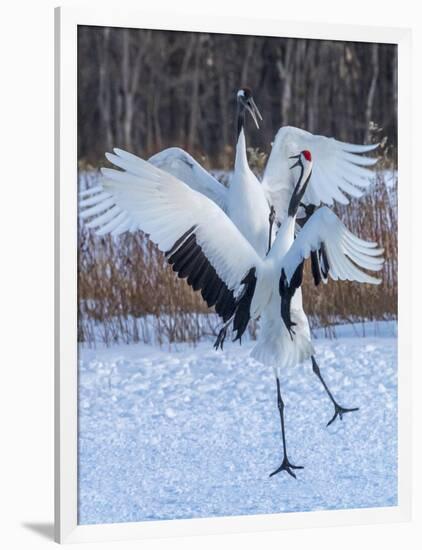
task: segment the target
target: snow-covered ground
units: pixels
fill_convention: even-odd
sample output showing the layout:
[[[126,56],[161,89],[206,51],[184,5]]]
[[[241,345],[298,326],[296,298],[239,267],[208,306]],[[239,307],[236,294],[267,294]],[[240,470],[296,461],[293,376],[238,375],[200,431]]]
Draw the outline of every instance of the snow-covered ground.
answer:
[[[141,344],[92,349],[80,348],[79,386],[79,523],[85,524],[367,507],[392,506],[397,503],[397,373],[395,325],[388,322],[375,332],[366,331],[367,337],[355,337],[353,331],[340,330],[338,339],[331,340],[320,338],[315,341],[317,356],[322,372],[339,402],[346,407],[357,406],[361,409],[325,428],[333,413],[332,406],[308,363],[286,372],[282,382],[289,458],[293,464],[304,465],[296,481],[285,473],[269,478],[269,473],[279,466],[282,456],[280,425],[277,407],[275,382],[271,370],[256,363],[248,356],[253,342],[226,345],[224,352],[213,350],[208,341],[194,348],[184,345],[173,346],[171,350]]]

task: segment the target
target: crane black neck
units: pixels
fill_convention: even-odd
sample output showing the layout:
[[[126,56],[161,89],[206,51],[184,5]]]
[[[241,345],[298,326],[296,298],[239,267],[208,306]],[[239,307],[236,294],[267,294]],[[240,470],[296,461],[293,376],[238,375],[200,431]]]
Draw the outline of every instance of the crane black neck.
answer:
[[[312,173],[311,169],[305,180],[304,179],[304,169],[303,164],[300,164],[301,172],[297,183],[295,187],[289,204],[288,213],[288,217],[295,217],[297,213],[301,201],[304,195],[310,179]]]
[[[237,110],[237,141],[239,138],[239,136],[245,124],[245,107],[239,102],[238,101]]]

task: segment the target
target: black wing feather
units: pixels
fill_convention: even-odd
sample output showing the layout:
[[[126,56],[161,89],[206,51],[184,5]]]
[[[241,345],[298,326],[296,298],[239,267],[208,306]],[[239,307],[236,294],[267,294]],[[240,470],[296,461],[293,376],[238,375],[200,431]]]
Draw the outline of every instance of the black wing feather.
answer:
[[[206,257],[196,239],[195,230],[197,226],[192,226],[188,231],[183,234],[165,254],[166,259],[172,266],[173,270],[177,273],[179,278],[187,278],[187,282],[195,291],[200,290],[203,298],[209,307],[215,306],[216,313],[223,318],[223,321],[227,321],[235,312],[237,305],[233,291],[222,281],[209,261]]]

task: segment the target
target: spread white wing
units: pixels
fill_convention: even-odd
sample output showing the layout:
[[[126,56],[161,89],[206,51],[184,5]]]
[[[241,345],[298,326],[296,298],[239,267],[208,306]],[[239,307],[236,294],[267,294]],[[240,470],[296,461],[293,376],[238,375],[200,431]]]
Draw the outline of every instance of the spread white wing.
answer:
[[[166,172],[170,173],[196,191],[200,192],[213,201],[225,211],[227,207],[227,188],[202,167],[189,153],[180,148],[173,147],[164,150],[156,154],[149,158],[149,162]],[[118,154],[125,153],[121,151],[114,151]]]
[[[322,207],[315,212],[298,234],[291,247],[282,260],[282,267],[289,283],[300,264],[311,255],[311,251],[320,253],[321,270],[325,271],[323,280],[326,280],[326,275],[330,275],[333,280],[342,280],[357,281],[363,283],[379,284],[381,280],[365,273],[360,268],[378,272],[382,267],[384,261],[381,256],[383,249],[377,247],[377,243],[362,240],[351,233],[334,213],[328,207]]]
[[[375,149],[378,145],[358,145],[346,143],[322,136],[314,135],[302,129],[291,127],[282,127],[276,135],[264,174],[262,184],[269,203],[276,209],[277,220],[281,223],[285,218],[289,202],[295,183],[296,172],[289,169],[293,162],[289,157],[297,154],[304,150],[309,150],[312,156],[313,164],[312,176],[302,201],[305,204],[313,204],[317,206],[323,203],[330,206],[336,201],[342,204],[348,204],[349,199],[344,193],[354,197],[360,197],[373,179],[374,175],[368,168],[376,163],[376,159],[361,155]]]
[[[234,296],[242,281],[251,268],[260,264],[261,260],[253,248],[218,205],[201,193],[196,191],[170,174],[135,156],[118,151],[118,155],[107,154],[107,160],[125,171],[103,168],[103,185],[96,188],[91,195],[84,190],[80,204],[80,217],[89,221],[85,224],[101,235],[109,233],[116,235],[128,230],[140,229],[149,235],[151,239],[165,254],[167,259],[181,278],[187,278],[187,282],[196,290],[201,289],[203,297],[209,306],[215,305],[218,312],[226,321],[234,311]]]

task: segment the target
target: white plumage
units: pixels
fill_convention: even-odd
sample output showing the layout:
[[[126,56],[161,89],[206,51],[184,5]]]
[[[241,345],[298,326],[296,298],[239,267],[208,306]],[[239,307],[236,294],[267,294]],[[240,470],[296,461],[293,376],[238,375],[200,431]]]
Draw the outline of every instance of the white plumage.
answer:
[[[381,281],[361,270],[379,271],[383,265],[382,249],[353,235],[325,205],[309,216],[317,205],[348,204],[348,195],[359,198],[372,179],[372,172],[366,168],[377,161],[360,155],[377,147],[348,144],[291,127],[281,128],[276,135],[261,184],[248,166],[244,129],[245,113],[249,111],[257,126],[261,116],[249,89],[238,91],[237,139],[234,172],[228,189],[203,169],[191,155],[179,148],[171,148],[155,155],[147,162],[118,148],[106,158],[120,170],[103,168],[103,185],[81,193],[81,217],[100,234],[142,230],[157,244],[180,277],[201,293],[208,306],[214,306],[225,324],[216,342],[217,347],[224,342],[226,328],[231,322],[237,338],[241,337],[250,319],[261,318],[258,339],[251,353],[256,360],[274,367],[283,443],[283,462],[270,476],[284,470],[296,478],[293,470],[301,467],[292,465],[287,457],[283,407],[280,389],[280,371],[311,358],[313,371],[321,381],[334,406],[335,412],[328,425],[345,413],[357,410],[341,407],[330,392],[315,361],[308,320],[303,310],[301,287],[304,261],[311,256],[313,273],[316,284],[329,278],[377,284]],[[296,217],[307,204],[305,225],[300,230],[296,225]],[[300,176],[289,164],[291,156],[299,157]],[[275,239],[272,229],[275,220],[279,228]]]
[[[362,240],[351,233],[334,213],[328,207],[322,207],[313,214],[297,235],[295,240],[283,259],[283,267],[289,281],[300,262],[308,258],[312,251],[317,251],[324,242],[329,264],[329,275],[334,280],[343,280],[356,281],[362,283],[378,284],[382,281],[358,269],[354,264],[373,271],[379,271],[382,267],[384,261],[378,257],[383,251],[377,247],[377,243]]]
[[[289,169],[289,157],[303,150],[309,150],[314,160],[313,172],[305,195],[302,202],[308,204],[332,206],[336,202],[348,205],[349,199],[345,193],[355,198],[360,197],[373,180],[373,172],[367,168],[376,164],[377,159],[362,156],[362,154],[376,149],[379,145],[360,145],[345,143],[332,138],[316,135],[296,127],[281,127],[277,133],[267,162],[262,181],[262,190],[267,202],[275,207],[277,220],[281,224],[287,212],[287,208],[295,183],[293,174]],[[191,155],[179,148],[171,148],[162,151],[149,159],[150,162],[177,177],[218,204],[224,211],[228,212],[228,202],[231,193],[234,201],[240,196],[229,187],[228,191],[221,183],[205,170],[200,165]],[[248,210],[243,217],[245,227],[256,214]]]
[[[227,211],[228,195],[228,189],[208,172],[188,153],[181,148],[174,147],[163,150],[149,158],[150,163],[173,175],[185,183],[193,189],[203,194],[213,201],[223,210]]]
[[[236,298],[242,291],[244,277],[254,268],[256,282],[248,314],[253,319],[263,314],[263,325],[254,355],[267,363],[279,366],[292,366],[312,354],[309,330],[301,305],[300,292],[296,292],[292,302],[292,320],[298,323],[297,338],[292,339],[280,316],[280,295],[278,289],[280,274],[284,269],[289,284],[295,271],[312,250],[318,250],[323,242],[329,259],[329,275],[334,279],[355,280],[374,284],[380,282],[360,269],[378,270],[382,267],[381,250],[373,243],[367,243],[352,235],[329,209],[324,207],[316,211],[294,240],[295,217],[287,217],[280,228],[270,252],[265,258],[260,255],[221,208],[215,202],[168,173],[133,155],[115,149],[115,154],[107,154],[108,160],[125,171],[103,168],[103,186],[91,195],[85,193],[80,204],[82,218],[89,219],[88,224],[100,234],[118,234],[130,228],[138,228],[147,233],[163,252],[175,254],[192,236],[221,282]],[[271,352],[262,352],[265,342]],[[189,254],[194,255],[193,247]],[[186,277],[191,275],[187,269]]]
[[[346,280],[379,285],[380,280],[364,272],[355,266],[374,271],[382,269],[383,259],[379,256],[384,251],[375,244],[357,238],[348,230],[335,214],[326,207],[322,207],[314,213],[294,239],[294,220],[287,217],[280,228],[268,258],[274,260],[274,276],[284,270],[289,284],[300,263],[309,257],[312,251],[318,251],[323,243],[329,264],[328,275],[334,280]],[[294,294],[290,306],[290,314],[294,327],[294,337],[292,338],[280,314],[280,297],[277,288],[273,289],[271,301],[262,313],[257,343],[252,352],[253,357],[264,364],[273,366],[279,374],[283,369],[293,367],[311,357],[314,353],[308,319],[303,309],[301,288],[299,287]]]
[[[226,211],[228,216],[261,257],[265,257],[268,247],[269,223],[270,208],[261,184],[249,166],[246,153],[246,142],[243,128],[239,135],[236,148],[236,152],[234,172],[230,182],[229,191],[227,195],[227,204]]]
[[[313,166],[312,175],[302,202],[318,206],[322,203],[330,206],[337,202],[348,205],[349,200],[345,193],[355,197],[360,197],[371,182],[374,174],[363,166],[373,166],[378,160],[360,155],[374,150],[378,145],[358,145],[345,143],[334,139],[316,135],[301,129],[289,126],[280,128],[272,145],[272,150],[266,166],[262,182],[264,192],[268,200],[275,208],[278,222],[282,222],[287,212],[287,208],[295,182],[293,175],[289,169],[288,158],[304,150],[310,151],[313,159]]]
[[[178,148],[167,149],[151,157],[149,162],[180,179],[193,189],[200,192],[216,203],[223,210],[260,255],[264,257],[268,247],[268,222],[270,211],[269,203],[260,182],[250,168],[247,159],[245,133],[244,134],[245,111],[249,111],[258,127],[258,118],[262,119],[250,93],[245,94],[240,90],[237,97],[238,105],[238,133],[234,169],[228,189],[199,165],[193,157],[183,150]]]
[[[265,309],[260,319],[258,336],[256,344],[251,352],[251,356],[256,360],[268,366],[272,366],[277,374],[286,369],[291,368],[308,359],[315,353],[312,342],[309,324],[307,317],[302,306],[302,292],[299,287],[293,297],[291,304],[291,318],[295,325],[295,331],[294,340],[290,337],[289,333],[280,316],[280,305],[279,300],[273,299]]]
[[[265,257],[269,241],[273,243],[274,235],[269,236],[269,204],[274,207],[276,220],[280,225],[286,220],[288,206],[298,175],[290,169],[289,158],[303,150],[309,150],[313,159],[313,170],[302,203],[317,205],[323,204],[332,205],[335,200],[346,205],[349,201],[344,192],[354,197],[360,197],[373,178],[373,173],[363,166],[370,166],[376,163],[376,159],[363,157],[362,153],[373,151],[378,145],[359,145],[346,143],[323,136],[317,136],[299,128],[283,127],[277,132],[261,184],[250,169],[247,161],[244,128],[240,131],[236,148],[235,168],[228,190],[207,172],[187,153],[181,149],[167,149],[151,157],[149,161],[177,177],[218,204],[227,214],[243,235],[252,245],[261,258]],[[377,283],[376,279],[357,269],[349,259],[358,263],[364,254],[366,267],[370,265],[371,245],[354,237],[329,209],[320,209],[308,222],[298,244],[290,250],[291,266],[297,266],[300,258],[305,259],[309,257],[311,248],[304,236],[318,249],[323,237],[338,235],[338,241],[329,241],[330,275],[333,279],[356,280],[360,282]],[[257,344],[252,353],[255,359],[281,369],[293,366],[311,356],[313,351],[308,320],[303,310],[301,289],[297,289],[291,304],[291,314],[295,327],[295,338],[293,342],[281,319],[279,304],[276,300],[264,310],[261,318]],[[378,258],[366,269],[379,269],[382,264]],[[286,274],[292,275],[290,267],[286,266]],[[324,233],[324,224],[326,232],[321,237],[318,228]],[[380,251],[374,248],[373,252],[376,256]],[[303,214],[299,208],[299,218]],[[304,247],[299,249],[300,242]]]

